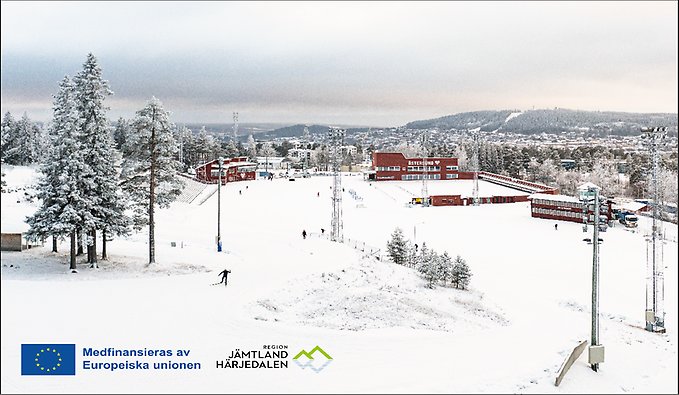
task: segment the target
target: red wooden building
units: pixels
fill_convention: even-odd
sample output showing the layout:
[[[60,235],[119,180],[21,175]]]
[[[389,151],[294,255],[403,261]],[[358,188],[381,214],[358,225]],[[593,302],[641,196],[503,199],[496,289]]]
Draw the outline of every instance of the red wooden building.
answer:
[[[222,184],[230,182],[250,180],[254,180],[255,178],[257,164],[247,160],[247,157],[235,157],[237,158],[224,159],[222,166]],[[209,183],[217,183],[219,179],[219,160],[216,159],[199,166],[195,168],[196,174],[196,179],[202,182]]]
[[[430,198],[430,202],[432,206],[446,206],[473,205],[473,197],[463,197],[460,195],[432,195]],[[524,202],[528,201],[528,195],[514,195],[510,196],[501,196],[479,197],[479,204],[488,204],[509,203]]]
[[[589,214],[589,220],[593,221],[593,210],[586,210],[586,204],[575,197],[564,195],[555,195],[539,193],[528,196],[531,203],[531,217],[582,223]],[[601,196],[600,213],[601,216],[606,216],[606,221],[612,218],[612,212],[611,201]]]
[[[390,180],[422,180],[426,173],[427,179],[438,180],[455,179],[459,178],[458,158],[447,158],[433,157],[424,159],[420,157],[407,158],[403,153],[373,152],[372,170],[376,172],[368,177],[377,181]]]

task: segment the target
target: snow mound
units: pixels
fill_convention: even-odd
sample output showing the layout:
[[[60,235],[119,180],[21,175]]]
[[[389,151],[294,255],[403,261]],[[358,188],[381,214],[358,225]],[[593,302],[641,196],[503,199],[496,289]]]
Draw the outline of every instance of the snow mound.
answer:
[[[291,281],[282,289],[276,291],[270,297],[257,300],[253,312],[256,320],[275,321],[343,330],[359,331],[371,329],[396,327],[454,332],[459,333],[508,324],[503,315],[486,306],[481,293],[439,286],[433,289],[428,288],[415,270],[390,263],[363,259],[354,265],[345,267],[337,271],[315,274]]]

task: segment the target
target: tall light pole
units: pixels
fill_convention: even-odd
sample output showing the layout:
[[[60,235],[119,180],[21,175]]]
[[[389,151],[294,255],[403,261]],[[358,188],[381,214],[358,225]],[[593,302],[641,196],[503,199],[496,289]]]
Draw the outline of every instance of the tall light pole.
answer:
[[[346,132],[344,129],[330,128],[329,133],[329,141],[333,170],[333,185],[332,208],[333,212],[331,222],[331,240],[342,243],[343,241],[342,201],[341,173],[340,160],[340,152]]]
[[[652,163],[650,186],[652,197],[652,228],[650,240],[651,247],[649,263],[649,253],[647,253],[647,268],[648,274],[646,294],[646,309],[645,313],[646,331],[665,333],[664,288],[664,270],[662,240],[662,222],[660,210],[662,195],[661,187],[659,182],[660,148],[662,141],[666,136],[667,127],[653,127],[655,128],[642,129],[644,141],[650,151]]]
[[[220,252],[222,251],[222,247],[220,230],[221,210],[220,211],[221,205],[221,188],[222,180],[223,156],[218,158],[219,163],[218,186],[218,197],[217,202],[218,202],[217,225],[217,251]]]
[[[428,154],[427,148],[428,138],[428,129],[423,129],[421,140],[423,172],[422,179],[422,207],[429,207],[428,187],[427,182],[427,174],[428,166],[427,162]]]
[[[585,210],[585,219],[584,217],[585,227],[589,220],[589,209],[591,200],[593,196],[593,238],[592,236],[593,252],[592,281],[592,301],[591,336],[589,351],[589,363],[594,371],[598,371],[599,363],[604,362],[604,346],[600,344],[599,339],[600,328],[599,317],[599,245],[600,241],[599,236],[600,210],[599,191],[599,187],[588,187],[586,193],[584,200]]]

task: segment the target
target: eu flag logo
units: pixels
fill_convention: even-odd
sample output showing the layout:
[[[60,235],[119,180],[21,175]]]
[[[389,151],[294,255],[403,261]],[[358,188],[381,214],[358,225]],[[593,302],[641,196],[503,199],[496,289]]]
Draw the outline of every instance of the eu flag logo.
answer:
[[[21,375],[75,375],[75,344],[21,344],[21,351],[22,364],[21,371]]]

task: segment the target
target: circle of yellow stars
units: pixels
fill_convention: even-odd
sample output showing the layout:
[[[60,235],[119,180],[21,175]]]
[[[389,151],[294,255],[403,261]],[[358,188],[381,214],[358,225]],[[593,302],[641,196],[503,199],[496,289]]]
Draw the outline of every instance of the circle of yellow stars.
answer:
[[[57,368],[61,366],[62,359],[60,353],[56,349],[47,347],[49,348],[39,350],[41,351],[35,354],[35,359],[36,367],[39,367],[41,371],[51,372],[57,370]],[[40,356],[50,355],[51,354],[56,357],[57,363],[51,366],[41,366],[40,361]]]

